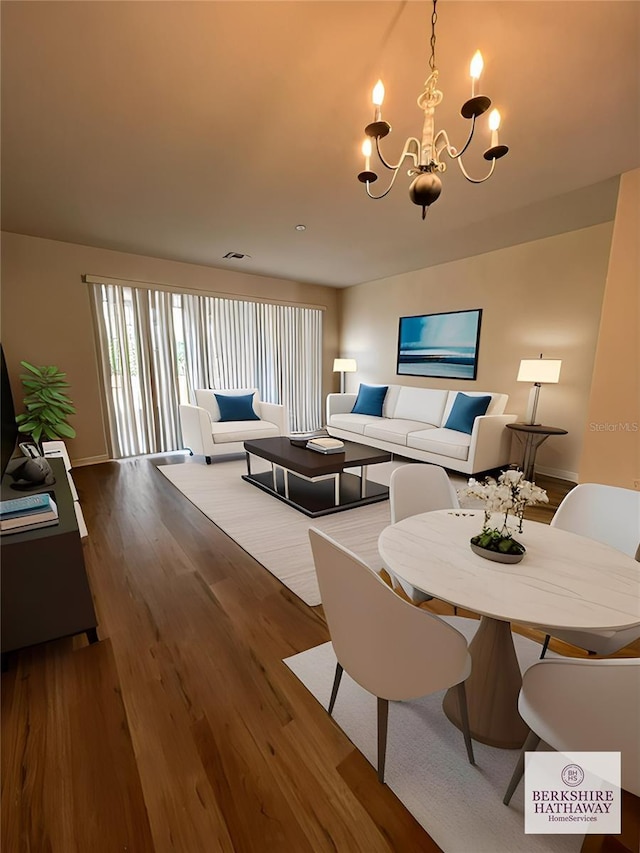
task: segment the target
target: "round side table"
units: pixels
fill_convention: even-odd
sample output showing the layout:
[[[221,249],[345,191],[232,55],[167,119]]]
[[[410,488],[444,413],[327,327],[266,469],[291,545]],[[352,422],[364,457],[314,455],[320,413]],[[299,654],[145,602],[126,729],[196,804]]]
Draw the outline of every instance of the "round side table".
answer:
[[[557,435],[566,435],[569,431],[559,428],[537,424],[517,423],[511,423],[506,425],[508,429],[513,430],[523,449],[522,469],[526,480],[533,481],[535,457],[539,446],[550,436]]]

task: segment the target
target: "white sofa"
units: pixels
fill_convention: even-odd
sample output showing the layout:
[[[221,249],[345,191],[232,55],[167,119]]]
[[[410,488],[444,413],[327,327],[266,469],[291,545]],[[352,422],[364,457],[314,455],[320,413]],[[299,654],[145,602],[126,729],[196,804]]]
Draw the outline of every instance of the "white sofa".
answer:
[[[203,455],[209,465],[213,456],[243,452],[243,441],[282,435],[288,433],[288,415],[285,406],[260,401],[258,390],[254,388],[228,390],[206,389],[195,389],[196,405],[180,404],[180,417],[184,447],[190,450],[192,455]],[[253,409],[260,419],[243,421],[221,421],[219,409],[215,393],[234,396],[253,394]]]
[[[390,384],[384,401],[382,417],[350,413],[358,395],[354,393],[328,395],[326,405],[326,422],[329,435],[383,449],[401,456],[431,463],[469,475],[508,465],[510,458],[511,435],[505,424],[516,421],[517,415],[503,414],[508,400],[508,395],[491,392],[460,392],[472,396],[492,396],[486,415],[476,417],[471,434],[444,428],[458,391],[417,388]]]

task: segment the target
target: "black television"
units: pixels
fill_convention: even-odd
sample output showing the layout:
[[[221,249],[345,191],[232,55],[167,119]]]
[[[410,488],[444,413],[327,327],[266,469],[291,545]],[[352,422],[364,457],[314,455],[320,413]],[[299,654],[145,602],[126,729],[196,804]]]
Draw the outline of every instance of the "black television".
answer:
[[[0,406],[1,428],[1,448],[0,473],[3,477],[8,464],[15,452],[19,430],[15,420],[15,411],[12,392],[3,349],[0,343],[1,366],[0,371]]]

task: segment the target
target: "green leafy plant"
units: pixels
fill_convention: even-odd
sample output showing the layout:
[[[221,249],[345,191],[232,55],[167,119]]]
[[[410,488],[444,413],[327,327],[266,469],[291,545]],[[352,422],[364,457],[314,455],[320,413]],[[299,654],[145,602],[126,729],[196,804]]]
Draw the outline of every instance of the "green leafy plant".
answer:
[[[67,423],[67,417],[76,412],[65,390],[70,387],[66,380],[66,375],[54,366],[35,366],[25,361],[19,362],[28,372],[20,376],[26,395],[23,402],[27,412],[15,416],[20,432],[29,435],[38,446],[43,439],[56,439],[73,438],[77,435],[75,429]]]

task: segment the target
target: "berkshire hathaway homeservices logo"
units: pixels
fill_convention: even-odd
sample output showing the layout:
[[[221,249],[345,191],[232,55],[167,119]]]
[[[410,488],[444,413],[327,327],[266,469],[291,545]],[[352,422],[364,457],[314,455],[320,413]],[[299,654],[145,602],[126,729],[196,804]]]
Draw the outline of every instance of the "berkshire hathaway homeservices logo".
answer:
[[[584,771],[578,764],[569,764],[563,768],[561,775],[562,780],[567,786],[574,787],[581,784],[584,779]]]
[[[573,753],[551,752],[527,752],[525,756],[525,834],[617,834],[621,831],[620,812],[620,752],[593,752]]]

